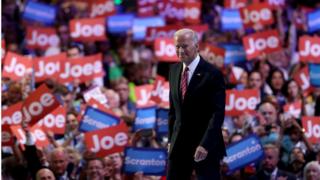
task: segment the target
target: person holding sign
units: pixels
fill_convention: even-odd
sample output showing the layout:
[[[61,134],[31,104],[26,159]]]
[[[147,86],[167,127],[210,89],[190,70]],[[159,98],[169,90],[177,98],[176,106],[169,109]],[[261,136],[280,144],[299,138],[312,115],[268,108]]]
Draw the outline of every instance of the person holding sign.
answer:
[[[221,128],[224,119],[225,101],[225,83],[222,73],[216,68],[202,58],[199,54],[198,36],[192,29],[181,29],[174,33],[174,41],[176,49],[176,54],[181,62],[172,65],[169,73],[170,93],[169,128],[169,150],[167,180],[186,179],[190,179],[193,170],[195,170],[198,179],[220,179],[220,161],[226,154]]]

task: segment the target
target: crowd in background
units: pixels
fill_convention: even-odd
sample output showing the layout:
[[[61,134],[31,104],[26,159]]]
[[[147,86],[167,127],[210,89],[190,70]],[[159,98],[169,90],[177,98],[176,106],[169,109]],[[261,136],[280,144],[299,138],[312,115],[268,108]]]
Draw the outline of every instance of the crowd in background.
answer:
[[[293,76],[309,64],[299,61],[297,54],[298,38],[303,35],[319,35],[320,30],[309,34],[306,23],[306,9],[313,9],[320,8],[320,4],[315,1],[300,1],[288,0],[285,7],[274,10],[275,24],[269,27],[257,27],[251,31],[257,32],[270,28],[278,28],[283,46],[283,50],[275,53],[264,54],[252,60],[234,64],[225,64],[214,58],[206,57],[208,61],[219,68],[225,75],[225,81],[228,89],[259,89],[261,102],[256,108],[256,114],[247,113],[234,117],[226,116],[222,129],[226,146],[241,140],[250,134],[255,133],[260,139],[264,146],[265,158],[259,162],[251,164],[231,174],[227,173],[229,168],[221,161],[223,179],[259,179],[261,173],[271,171],[277,167],[285,172],[284,177],[294,177],[300,179],[316,179],[320,177],[320,144],[313,144],[309,142],[304,133],[301,120],[302,116],[320,116],[320,88],[314,87],[312,91],[304,92]],[[73,42],[69,34],[69,23],[70,19],[90,17],[85,1],[37,0],[43,3],[57,5],[58,11],[54,26],[60,38],[60,45],[43,50],[26,48],[25,35],[27,26],[35,26],[40,24],[23,20],[21,15],[26,1],[19,1],[3,0],[2,5],[2,40],[5,40],[5,52],[12,52],[26,56],[39,57],[66,52],[69,58],[76,58],[99,53],[103,55],[103,66],[105,73],[101,90],[108,100],[108,107],[131,127],[134,122],[136,110],[134,98],[130,95],[132,85],[152,84],[157,74],[167,77],[170,63],[158,62],[152,46],[147,45],[140,41],[134,41],[130,30],[125,34],[120,35],[108,34],[108,40],[90,43]],[[106,156],[102,159],[97,157],[85,147],[83,135],[78,129],[79,125],[77,118],[84,103],[83,92],[89,89],[94,85],[94,80],[83,83],[75,82],[66,86],[48,78],[44,83],[56,94],[61,96],[62,103],[67,107],[66,122],[66,127],[64,135],[55,135],[49,132],[47,134],[51,142],[50,146],[41,150],[36,148],[29,133],[28,124],[22,124],[28,138],[23,152],[17,141],[11,149],[2,147],[2,179],[46,179],[43,177],[61,179],[159,179],[165,177],[146,176],[139,172],[131,176],[122,173],[123,153],[117,153]],[[247,32],[242,29],[235,31],[221,31],[221,10],[223,6],[223,1],[211,1],[202,1],[201,23],[208,24],[209,30],[204,33],[201,42],[218,46],[225,43],[242,43],[242,38]],[[30,75],[19,81],[13,81],[8,78],[2,78],[2,110],[16,103],[24,100],[32,90]],[[167,142],[165,138],[158,138],[154,129],[150,136],[146,137],[139,131],[130,134],[130,146],[141,147],[166,148]],[[301,113],[296,117],[286,114],[283,109],[284,105],[298,101],[302,104]],[[137,10],[137,2],[128,0],[121,3],[121,11],[133,13]],[[241,77],[233,82],[230,75],[234,66],[241,69]],[[301,20],[300,27],[295,23],[297,19]],[[36,87],[41,84],[37,82]]]

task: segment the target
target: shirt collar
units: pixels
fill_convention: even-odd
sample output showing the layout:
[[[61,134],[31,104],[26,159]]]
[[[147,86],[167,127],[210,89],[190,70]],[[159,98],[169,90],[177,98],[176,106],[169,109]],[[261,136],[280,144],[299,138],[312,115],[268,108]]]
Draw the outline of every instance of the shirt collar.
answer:
[[[192,75],[195,70],[198,64],[199,64],[200,58],[199,54],[197,54],[197,55],[193,61],[188,65],[189,71]],[[183,62],[183,72],[184,70],[186,67],[186,66]]]

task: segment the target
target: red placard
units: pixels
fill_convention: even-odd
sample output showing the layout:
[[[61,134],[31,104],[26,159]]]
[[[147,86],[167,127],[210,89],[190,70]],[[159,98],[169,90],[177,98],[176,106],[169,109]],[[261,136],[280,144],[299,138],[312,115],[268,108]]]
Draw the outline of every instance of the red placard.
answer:
[[[32,71],[32,61],[30,58],[16,54],[12,52],[8,52],[5,57],[3,71],[2,75],[3,77],[7,77],[13,80],[17,80],[16,81],[20,80],[28,74],[30,74]]]
[[[27,48],[32,49],[40,49],[45,50],[49,47],[54,46],[52,47],[57,47],[59,46],[60,40],[54,28],[40,27],[27,26],[26,37],[26,44]]]
[[[299,52],[300,60],[304,62],[319,63],[320,63],[320,37],[303,36],[299,38]]]
[[[93,17],[105,17],[113,15],[117,12],[116,11],[115,5],[113,0],[91,0],[90,5],[91,13],[90,11],[90,16]]]
[[[91,151],[95,153],[99,157],[104,157],[107,155],[118,152],[122,152],[127,144],[129,139],[128,134],[128,130],[127,126],[123,123],[118,124],[120,125],[113,126],[106,128],[100,129],[95,131],[91,131],[84,134],[85,144],[86,142],[86,147]]]
[[[4,146],[13,146],[14,142],[13,134],[12,133],[10,127],[10,125],[6,124],[4,125],[2,125],[1,132],[1,145]]]
[[[66,118],[66,108],[62,106],[60,106],[48,114],[42,119],[39,121],[38,121],[37,125],[40,127],[45,131],[50,131],[56,134],[64,134],[65,130]]]
[[[158,74],[153,85],[153,90],[151,94],[151,100],[155,102],[159,106],[165,108],[169,108],[169,82],[165,80],[165,78],[159,75]]]
[[[85,19],[74,19],[70,21],[69,25],[70,31],[70,35],[74,41],[87,42],[102,41],[106,40],[106,31],[105,18],[89,18]]]
[[[264,0],[264,2],[268,3],[269,6],[273,9],[281,8],[285,7],[286,3],[285,5],[285,0]]]
[[[201,47],[200,54],[207,60],[212,61],[214,59],[220,59],[218,60],[224,62],[225,53],[225,49],[215,46],[209,44],[205,44],[205,45]]]
[[[154,43],[154,47],[155,53],[156,56],[159,61],[170,62],[178,62],[179,60],[176,54],[176,49],[174,44],[174,40],[171,38],[157,38]]]
[[[309,69],[308,66],[306,66],[294,75],[293,79],[298,83],[299,87],[301,87],[302,90],[304,95],[306,95],[312,92],[314,88],[311,86],[310,81]]]
[[[138,108],[140,108],[153,106],[156,104],[152,101],[151,100],[151,94],[153,90],[153,85],[151,84],[146,85],[136,86],[135,88],[136,104]]]
[[[21,124],[23,118],[22,113],[21,111],[23,102],[19,102],[11,106],[4,110],[2,110],[2,121],[1,119],[2,125],[14,125]]]
[[[38,126],[36,125],[31,128],[30,127],[30,132],[32,137],[35,141],[35,145],[39,148],[45,147],[49,145],[50,144],[45,131]],[[20,144],[22,145],[26,143],[26,136],[24,131],[21,126],[22,125],[14,125],[10,127],[12,132],[16,137]]]
[[[269,31],[260,32],[256,33],[243,37],[243,43],[245,50],[247,59],[249,60],[253,58],[257,57],[264,53],[266,54],[274,52],[279,51],[282,49],[281,41],[280,40],[278,31],[274,30],[267,30]]]
[[[200,23],[201,7],[201,2],[192,2],[190,3],[185,3],[184,14],[184,21],[188,24],[198,24]]]
[[[302,125],[305,130],[305,136],[307,137],[308,141],[314,144],[320,143],[320,117],[316,116],[312,117],[303,116],[305,117],[302,117]]]
[[[63,83],[74,82],[75,80],[79,80],[79,82],[85,82],[97,77],[102,77],[104,76],[104,72],[102,64],[102,54],[98,54],[92,55],[79,58],[68,59],[66,62],[62,62],[62,67],[59,76],[59,82]]]
[[[250,113],[254,112],[256,107],[260,101],[260,99],[259,90],[255,89],[251,89],[253,90],[240,90],[242,91],[236,90],[227,90],[226,93],[226,102],[225,111],[226,115],[233,116],[237,116],[243,114],[244,112],[248,112]]]
[[[254,26],[255,24],[268,25],[272,24],[274,22],[273,17],[273,15],[271,9],[268,4],[264,3],[259,3],[257,4],[253,4],[249,6],[244,7],[240,9],[240,13],[243,24],[245,28],[255,27]]]
[[[138,9],[138,16],[143,17],[155,16],[156,14],[156,9],[158,5],[158,0],[139,0],[137,1]]]
[[[61,62],[65,62],[67,59],[66,53],[61,53],[61,54],[50,56],[43,57],[39,58],[36,58],[32,61],[34,61],[34,66],[35,74],[34,72],[36,82],[40,82],[45,80],[47,79],[51,79],[58,80],[58,75],[60,74],[61,68],[60,70],[61,64]]]
[[[302,109],[302,105],[301,101],[297,101],[297,102],[286,104],[285,104],[283,108],[285,113],[289,114],[290,115],[295,118],[300,118],[301,113]]]
[[[44,84],[43,84],[34,91],[30,93],[28,98],[24,101],[22,108],[23,116],[26,122],[28,122],[32,125],[42,118],[47,114],[51,112],[59,106],[59,103],[51,92],[49,88]]]
[[[230,9],[238,9],[246,6],[247,5],[247,1],[249,0],[224,0],[224,7]]]

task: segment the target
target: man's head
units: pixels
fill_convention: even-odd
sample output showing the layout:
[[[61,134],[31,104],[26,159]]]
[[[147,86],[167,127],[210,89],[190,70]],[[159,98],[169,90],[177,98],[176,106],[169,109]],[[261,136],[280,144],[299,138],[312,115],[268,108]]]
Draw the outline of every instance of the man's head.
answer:
[[[276,108],[272,103],[268,102],[263,102],[259,107],[258,111],[260,112],[266,121],[267,124],[271,124],[276,123],[277,119],[277,112]]]
[[[103,180],[104,178],[104,168],[103,161],[97,158],[93,159],[92,159],[88,161],[87,168],[87,175],[88,179],[97,180]]]
[[[66,171],[68,163],[68,156],[66,152],[63,148],[55,148],[51,154],[50,165],[54,173],[55,174],[59,176],[63,175]]]
[[[264,151],[265,155],[264,160],[262,162],[262,166],[263,170],[264,170],[270,173],[277,167],[277,164],[279,160],[279,150],[275,145],[271,144],[266,144],[264,147]]]
[[[198,43],[198,39],[197,35],[193,30],[189,29],[181,29],[177,31],[176,31],[174,35],[174,41],[176,49],[176,53],[178,57],[181,61],[187,65],[189,65],[196,56],[198,53],[199,48]]]
[[[55,180],[55,177],[53,173],[50,169],[46,168],[43,168],[39,170],[38,171],[36,174],[36,180]]]

